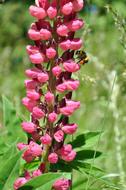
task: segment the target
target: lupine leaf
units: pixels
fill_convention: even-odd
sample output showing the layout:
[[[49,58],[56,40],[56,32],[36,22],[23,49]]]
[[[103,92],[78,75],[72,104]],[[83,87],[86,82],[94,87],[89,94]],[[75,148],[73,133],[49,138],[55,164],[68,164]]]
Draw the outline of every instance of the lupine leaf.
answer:
[[[64,161],[59,159],[58,163],[54,164],[50,166],[51,170],[52,171],[56,171],[54,170],[58,171],[57,170],[61,172],[71,172],[72,170],[71,166],[69,166],[69,163],[65,162]]]
[[[18,189],[21,190],[28,190],[26,189],[30,190],[28,189],[33,190],[51,190],[52,186],[55,181],[56,180],[63,177],[66,178],[70,179],[71,178],[71,174],[69,173],[48,173],[46,174],[42,174],[42,175],[30,180],[31,181],[29,181],[24,185],[20,188]]]
[[[5,161],[6,163],[6,160],[11,159],[9,158],[13,157],[13,154],[14,156],[17,152],[18,153],[16,146],[16,143],[12,143],[14,144],[10,144],[12,145],[8,147],[4,153],[3,151],[3,154],[0,158],[0,163],[1,161],[3,165]]]
[[[25,163],[23,166],[23,170],[27,170],[32,171],[38,169],[39,166],[41,162],[39,160],[35,160],[30,163]]]
[[[70,163],[69,166],[71,165],[71,167],[78,171],[82,173],[85,173],[89,175],[96,180],[95,181],[95,182],[99,182],[99,181],[103,184],[104,184],[109,187],[111,187],[111,189],[115,189],[119,190],[120,188],[115,186],[110,180],[104,178],[105,173],[102,169],[98,168],[97,167],[92,165],[91,163],[81,162],[74,161]],[[75,189],[76,190],[77,188],[78,187],[79,190],[81,189],[81,184],[79,187],[79,184],[77,185],[77,183],[75,187],[77,187],[72,189]]]
[[[26,136],[24,132],[22,130],[20,126],[21,122],[21,120],[19,116],[17,116],[16,111],[12,103],[4,96],[2,97],[3,103],[3,124],[5,132],[4,136],[3,134],[2,137],[3,141],[4,143],[5,139],[7,139],[7,143],[10,143],[16,141],[18,137],[18,141],[24,141],[26,140]]]
[[[82,134],[78,135],[72,142],[68,142],[73,145],[71,146],[75,149],[79,149],[77,148],[82,149],[80,148],[84,146],[85,148],[90,147],[95,144],[96,140],[97,142],[99,138],[99,135],[101,135],[101,132],[97,131],[99,132],[89,132]]]
[[[91,163],[76,161],[75,159],[73,162],[69,163],[69,167],[70,167],[82,173],[85,173],[93,176],[97,175],[95,176],[97,177],[101,176],[100,177],[104,175],[105,174],[103,170],[99,168],[98,168],[95,166],[91,165]]]
[[[82,150],[77,152],[77,156],[76,156],[75,160],[80,161],[78,160],[82,161],[85,161],[87,159],[93,159],[99,157],[102,153],[98,151],[92,150]]]
[[[11,190],[13,186],[14,182],[19,176],[20,161],[20,160],[21,159],[18,159],[14,166],[12,171],[9,176],[2,190]]]
[[[2,163],[2,167],[0,169],[0,189],[3,190],[9,190],[14,188],[12,188],[13,184],[13,183],[15,179],[19,174],[19,160],[21,156],[22,153],[20,152],[15,154],[14,155],[14,156],[7,160],[6,161],[3,165]]]
[[[73,190],[84,190],[85,185],[87,182],[87,177],[86,179],[82,179],[78,180],[75,182],[73,182],[72,189]]]

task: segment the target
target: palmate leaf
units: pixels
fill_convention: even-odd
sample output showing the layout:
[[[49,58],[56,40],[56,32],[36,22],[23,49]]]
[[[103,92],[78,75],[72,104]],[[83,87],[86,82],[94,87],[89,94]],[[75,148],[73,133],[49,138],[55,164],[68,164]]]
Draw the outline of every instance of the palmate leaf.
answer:
[[[102,169],[98,168],[95,166],[91,166],[91,163],[90,163],[83,161],[84,162],[73,160],[75,161],[69,162],[69,163],[62,160],[58,160],[60,161],[52,167],[52,171],[53,169],[55,170],[64,171],[64,169],[67,173],[68,171],[71,172],[72,170],[73,169],[79,172],[86,174],[90,174],[90,170],[92,167],[91,174],[91,175],[96,174],[98,175],[96,176],[100,176],[98,174],[99,171],[100,175],[101,176],[105,175],[105,174]]]
[[[110,187],[111,189],[115,189],[119,190],[119,188],[114,185],[111,181],[112,180],[106,179],[103,177],[106,176],[104,171],[91,163],[89,163],[85,161],[75,160],[71,162],[68,163],[63,161],[64,160],[60,160],[60,162],[54,166],[54,169],[60,170],[60,171],[64,170],[65,167],[65,170],[72,171],[72,169],[73,169],[83,174],[87,174],[91,177],[91,181],[95,181],[96,184],[97,182],[102,184],[103,185],[107,187]],[[78,190],[76,189],[83,190],[84,188],[84,184],[88,183],[86,182],[88,181],[82,181],[82,183],[78,183],[78,186],[77,183],[75,188],[72,188],[76,190]],[[95,187],[92,187],[89,189],[94,190],[95,190]],[[42,190],[44,190],[43,188]]]
[[[89,132],[82,134],[78,135],[72,142],[68,142],[73,145],[71,146],[75,149],[80,149],[84,146],[86,148],[88,148],[92,146],[98,141],[99,137],[100,136],[102,132],[98,131],[99,132]]]
[[[103,176],[105,174],[103,170],[95,166],[90,163],[77,161],[74,160],[74,161],[70,163],[71,167],[80,172],[83,173],[90,174],[88,175],[99,177]]]
[[[87,160],[90,160],[91,163],[91,159],[95,159],[101,156],[102,154],[101,152],[93,150],[80,150],[82,151],[77,151],[77,154],[74,160],[74,161],[68,163],[62,160],[59,160],[59,162],[51,167],[52,171],[58,170],[60,171],[71,172],[73,168],[74,169],[78,171],[84,170],[82,171],[85,173],[86,173],[88,168],[87,167],[87,166],[91,167],[90,166],[89,164],[86,164]]]
[[[2,139],[4,143],[6,141],[9,145],[12,142],[16,141],[18,138],[18,141],[26,141],[26,136],[24,132],[22,130],[20,126],[21,122],[21,120],[19,116],[17,116],[16,111],[12,103],[4,96],[2,97],[3,103],[3,119],[4,133],[1,138],[1,141]]]
[[[88,159],[93,159],[98,157],[102,155],[102,153],[98,151],[92,150],[80,150],[82,151],[77,151],[77,155],[75,159],[76,160],[84,161]]]
[[[114,185],[109,179],[105,179],[104,176],[104,175],[107,176],[103,170],[95,166],[90,163],[83,162],[73,161],[74,162],[70,163],[71,167],[80,172],[85,174],[85,173],[92,177],[92,178],[91,182],[93,180],[95,183],[100,182],[100,183],[105,185],[105,186],[110,188],[113,189],[119,190],[120,188]],[[75,185],[75,188],[72,188],[76,190],[78,188],[80,190],[81,190],[82,187],[79,183]],[[93,190],[93,189],[91,186],[89,189]],[[85,181],[82,182],[85,183]]]
[[[96,182],[92,182],[88,188],[88,190],[97,190],[102,189],[103,190],[103,186],[105,190],[121,190],[119,187],[115,186],[114,185],[109,183],[109,185],[107,182],[107,184],[103,182],[98,180],[98,184],[93,184]],[[80,179],[82,180],[78,180],[75,184],[73,184],[72,190],[82,190],[87,189],[87,178],[86,180],[84,179]]]
[[[72,170],[71,166],[69,166],[69,163],[65,162],[64,161],[59,159],[58,163],[56,164],[52,164],[50,168],[51,168],[51,171],[57,171],[57,170],[61,172],[71,172]]]
[[[105,172],[101,169],[96,166],[95,166],[90,163],[77,161],[73,160],[75,161],[68,163],[61,161],[60,162],[59,164],[58,162],[57,169],[62,170],[64,167],[65,165],[65,168],[68,168],[68,170],[73,169],[83,174],[89,174],[87,175],[91,177],[91,183],[93,180],[96,184],[98,181],[98,185],[100,182],[100,184],[110,188],[113,189],[119,190],[119,188],[114,185],[110,180],[106,179],[104,179]],[[73,188],[71,189],[76,190],[84,190],[84,186],[85,186],[87,182],[87,177],[85,181],[85,179],[81,179],[81,182],[75,183],[77,184],[73,185]],[[91,190],[97,190],[97,186],[96,189],[94,186],[89,188]],[[42,190],[44,190],[43,188]]]
[[[2,161],[2,165],[0,169],[0,189],[3,190],[12,190],[13,188],[13,186],[14,180],[18,177],[19,173],[19,169],[20,159],[22,152],[18,152],[18,153],[15,154],[15,152],[7,161],[6,159],[3,163]]]
[[[57,179],[62,178],[66,178],[71,179],[71,173],[49,173],[45,174],[42,174],[42,175],[32,179],[29,181],[18,190],[30,190],[28,189],[33,190],[51,190],[53,184]]]

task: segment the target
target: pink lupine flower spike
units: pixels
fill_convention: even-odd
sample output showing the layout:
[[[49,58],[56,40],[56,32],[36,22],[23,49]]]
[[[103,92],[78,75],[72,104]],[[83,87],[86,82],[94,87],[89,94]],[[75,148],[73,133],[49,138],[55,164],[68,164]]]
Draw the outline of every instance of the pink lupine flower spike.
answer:
[[[42,175],[46,172],[52,172],[50,166],[56,166],[62,159],[62,162],[72,162],[76,157],[76,153],[71,144],[65,144],[65,135],[73,135],[77,130],[78,126],[74,123],[69,123],[69,117],[81,106],[79,101],[72,100],[72,95],[80,86],[79,80],[75,79],[73,73],[75,73],[81,68],[80,64],[76,62],[75,56],[76,50],[80,49],[82,45],[82,40],[75,37],[75,33],[82,28],[84,24],[83,20],[78,18],[77,13],[79,11],[83,8],[83,0],[35,0],[35,4],[29,7],[29,14],[33,17],[34,23],[32,23],[28,31],[28,38],[33,41],[32,45],[28,45],[26,49],[29,59],[32,64],[32,68],[26,70],[25,73],[28,78],[25,82],[26,92],[26,97],[22,98],[22,103],[30,113],[30,121],[23,121],[21,125],[22,129],[28,134],[28,139],[27,143],[20,142],[16,147],[20,150],[24,150],[22,157],[25,162],[29,164],[37,160],[41,162],[38,167],[33,171],[25,171],[14,183],[14,189],[17,190],[29,180],[32,178]],[[61,178],[56,181],[55,182],[52,187],[53,190],[70,190],[71,183],[72,183],[70,179]]]

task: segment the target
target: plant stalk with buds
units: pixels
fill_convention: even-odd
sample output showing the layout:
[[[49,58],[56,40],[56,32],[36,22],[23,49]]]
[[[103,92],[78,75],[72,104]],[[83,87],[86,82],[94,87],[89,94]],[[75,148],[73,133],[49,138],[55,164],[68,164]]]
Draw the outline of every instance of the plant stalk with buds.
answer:
[[[72,75],[80,69],[80,65],[74,59],[75,51],[81,48],[82,44],[82,39],[74,37],[76,32],[83,27],[84,23],[82,20],[77,17],[77,13],[83,8],[83,0],[36,0],[35,5],[31,5],[29,9],[30,14],[35,18],[35,22],[31,24],[28,34],[29,38],[35,42],[32,45],[28,45],[26,49],[30,60],[33,65],[33,68],[27,69],[25,73],[28,78],[25,82],[26,90],[26,97],[21,101],[31,114],[31,121],[23,121],[21,125],[23,130],[28,134],[28,144],[20,143],[17,146],[19,150],[24,150],[22,157],[27,163],[30,163],[38,160],[40,163],[38,168],[32,172],[28,171],[24,171],[24,176],[17,179],[14,184],[14,189],[17,190],[30,179],[48,172],[57,172],[51,167],[61,161],[72,162],[76,157],[76,153],[71,144],[66,144],[65,139],[66,135],[73,135],[76,131],[78,127],[76,123],[69,123],[69,117],[81,106],[79,101],[72,100],[72,94],[79,86],[79,81],[74,79]],[[57,190],[70,190],[71,181],[67,179],[63,178],[56,181],[53,185],[52,189]]]

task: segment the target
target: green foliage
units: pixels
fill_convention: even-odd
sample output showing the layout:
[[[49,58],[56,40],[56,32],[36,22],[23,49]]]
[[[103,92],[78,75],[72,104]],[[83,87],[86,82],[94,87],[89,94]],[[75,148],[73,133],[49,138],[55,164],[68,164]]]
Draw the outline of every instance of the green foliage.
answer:
[[[24,163],[26,164],[23,163],[22,167],[22,171],[28,170],[29,171],[33,171],[37,169],[38,169],[39,166],[41,162],[39,160],[35,160],[30,163]]]
[[[12,147],[10,147],[10,149],[5,153],[4,154],[2,158],[0,160],[2,164],[2,166],[0,168],[0,189],[3,190],[8,190],[13,189],[13,184],[16,179],[19,175],[20,165],[20,158],[22,153],[21,152],[17,152],[16,148],[13,152],[12,149]],[[9,153],[12,151],[12,153],[10,155]],[[16,145],[14,144],[13,146],[15,147]]]
[[[12,103],[4,96],[3,97],[3,128],[0,129],[1,130],[0,145],[1,150],[0,151],[0,163],[2,163],[0,169],[0,189],[3,190],[12,190],[13,188],[13,184],[15,180],[19,175],[20,167],[20,160],[22,153],[17,151],[16,145],[18,141],[24,141],[26,140],[26,136],[20,127],[21,120],[19,116],[17,116],[16,111]]]
[[[20,126],[21,122],[21,119],[19,115],[17,115],[16,111],[12,103],[4,96],[2,97],[3,103],[3,126],[0,130],[1,131],[0,138],[0,163],[2,163],[1,167],[0,168],[0,189],[3,190],[12,190],[13,188],[13,184],[15,180],[19,175],[20,167],[20,160],[22,153],[23,152],[18,152],[17,149],[16,145],[18,141],[19,142],[26,141],[26,136],[24,132],[22,130]]]
[[[7,144],[12,143],[15,141],[24,141],[26,140],[26,136],[24,132],[22,130],[20,126],[21,122],[21,119],[19,115],[17,115],[16,111],[13,105],[7,98],[3,96],[3,126],[1,139],[3,139],[3,142],[7,142]]]
[[[72,146],[73,148],[79,150],[77,149],[82,149],[83,145],[85,147],[83,148],[88,148],[92,146],[97,142],[98,142],[99,137],[101,136],[101,132],[87,132],[85,133],[83,135],[83,133],[79,135],[71,142],[69,142]]]
[[[76,160],[83,161],[83,160],[96,158],[100,156],[101,154],[102,153],[97,151],[91,150],[80,150],[82,151],[78,151],[77,154],[75,161]]]
[[[44,190],[46,189],[51,190],[53,184],[57,179],[65,177],[66,178],[71,179],[71,174],[69,173],[46,173],[48,174],[44,174],[33,179],[32,179],[29,181],[19,189],[22,190],[28,190],[26,189],[35,190]]]

